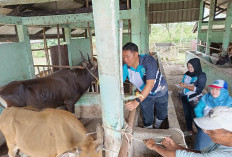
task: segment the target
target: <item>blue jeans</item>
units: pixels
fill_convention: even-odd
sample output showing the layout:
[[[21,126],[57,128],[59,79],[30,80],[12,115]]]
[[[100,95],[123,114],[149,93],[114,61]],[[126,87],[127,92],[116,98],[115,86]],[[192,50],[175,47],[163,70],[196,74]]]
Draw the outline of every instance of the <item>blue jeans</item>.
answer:
[[[167,116],[168,98],[168,90],[167,93],[164,95],[160,97],[148,96],[141,102],[141,108],[143,116],[143,122],[144,126],[149,126],[153,124],[154,118],[154,106],[156,110],[156,118],[160,120],[164,120]]]
[[[195,150],[199,150],[199,151],[203,149],[212,144],[212,141],[210,137],[205,133],[204,132],[202,129],[198,128],[198,133],[197,133],[195,142],[194,147]]]
[[[192,131],[192,126],[193,120],[195,117],[194,109],[195,107],[191,105],[190,104],[188,101],[186,96],[182,96],[181,98],[183,106],[185,118],[187,130],[190,131]]]

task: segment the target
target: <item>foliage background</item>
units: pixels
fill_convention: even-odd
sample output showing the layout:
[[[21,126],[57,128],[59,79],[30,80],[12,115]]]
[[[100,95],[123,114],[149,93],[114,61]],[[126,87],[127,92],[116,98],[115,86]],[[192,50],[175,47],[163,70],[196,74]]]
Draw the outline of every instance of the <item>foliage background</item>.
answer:
[[[150,44],[157,43],[169,43],[171,42],[177,44],[185,42],[189,42],[193,39],[196,39],[197,37],[197,33],[193,33],[192,30],[195,23],[191,22],[187,22],[183,23],[175,23],[159,24],[155,24],[151,25],[151,30],[149,42]]]

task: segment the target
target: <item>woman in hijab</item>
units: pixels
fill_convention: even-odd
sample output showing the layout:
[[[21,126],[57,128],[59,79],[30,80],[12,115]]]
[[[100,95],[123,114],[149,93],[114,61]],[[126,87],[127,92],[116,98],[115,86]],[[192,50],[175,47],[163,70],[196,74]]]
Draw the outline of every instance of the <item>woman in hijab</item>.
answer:
[[[193,134],[192,130],[192,126],[193,120],[195,117],[194,112],[194,108],[199,101],[202,96],[202,92],[205,86],[206,82],[206,74],[203,72],[202,71],[200,61],[198,58],[193,58],[188,61],[187,64],[188,71],[184,74],[182,81],[179,85],[184,88],[182,94],[181,98],[183,106],[186,123],[187,129],[187,130],[189,130],[184,132],[185,136],[190,136]]]
[[[228,106],[232,107],[232,99],[229,95],[228,89],[228,85],[226,81],[222,80],[215,80],[210,86],[209,84],[210,90],[210,92],[203,96],[197,105],[194,110],[197,118],[204,117],[202,116],[208,115],[209,111],[213,108],[219,106]],[[204,133],[204,131],[199,128],[198,127],[198,132],[196,136],[196,139],[194,149],[199,150],[201,150],[210,145],[212,141],[208,135]]]

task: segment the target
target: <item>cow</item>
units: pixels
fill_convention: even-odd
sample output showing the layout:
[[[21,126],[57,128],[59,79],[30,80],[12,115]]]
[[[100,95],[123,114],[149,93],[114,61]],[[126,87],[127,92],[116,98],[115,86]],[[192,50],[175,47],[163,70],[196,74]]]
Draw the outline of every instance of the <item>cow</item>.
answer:
[[[90,86],[92,81],[98,77],[98,71],[97,64],[92,63],[88,57],[88,62],[82,55],[83,61],[82,65],[86,68],[82,69],[63,69],[51,74],[46,77],[20,81],[14,81],[4,86],[0,90],[0,102],[4,107],[8,107],[15,106],[20,107],[31,106],[37,109],[41,109],[49,107],[54,108],[66,105],[65,106],[70,112],[74,113],[75,109],[75,104],[80,97],[85,93]]]
[[[27,156],[34,157],[62,157],[70,155],[77,157],[102,157],[102,131],[101,127],[97,127],[97,138],[98,139],[94,140],[93,136],[88,134],[85,128],[77,118],[71,113],[67,111],[58,109],[48,108],[41,111],[26,107],[10,107],[5,109],[2,113],[0,117],[0,129],[4,135],[7,143],[8,149],[8,153],[9,157],[14,157],[18,154],[23,154]]]
[[[232,64],[232,56],[229,56],[227,53],[227,55],[220,57],[218,61],[217,60],[216,65],[223,65],[227,63]]]

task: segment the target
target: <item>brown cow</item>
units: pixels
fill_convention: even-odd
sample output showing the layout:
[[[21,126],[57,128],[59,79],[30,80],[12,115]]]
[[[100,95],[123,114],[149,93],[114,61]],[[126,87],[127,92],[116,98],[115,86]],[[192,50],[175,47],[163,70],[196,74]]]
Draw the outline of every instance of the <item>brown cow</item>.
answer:
[[[102,157],[102,145],[100,139],[94,141],[93,137],[91,135],[87,135],[87,131],[77,118],[71,113],[63,110],[55,109],[45,109],[41,111],[37,111],[30,109],[18,107],[10,107],[5,109],[0,117],[0,128],[4,135],[6,139],[7,145],[9,149],[8,153],[9,157],[15,157],[18,151],[28,156],[33,157],[59,157],[69,154],[67,153],[80,157]]]
[[[43,78],[39,78],[22,81],[15,81],[8,84],[0,89],[0,104],[6,107],[15,106],[20,107],[31,106],[35,108],[40,109],[50,107],[54,108],[66,105],[68,111],[74,113],[74,106],[77,101],[87,90],[90,86],[92,81],[95,80],[94,76],[98,76],[98,70],[97,65],[93,65],[88,57],[89,61],[85,60],[83,56],[84,61],[84,65],[85,69],[63,69]]]

